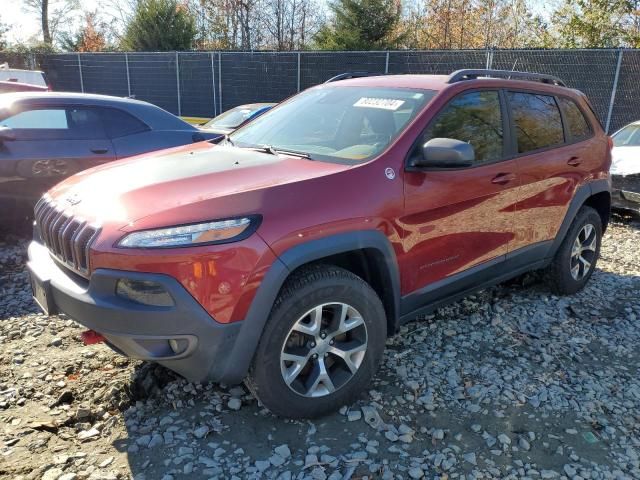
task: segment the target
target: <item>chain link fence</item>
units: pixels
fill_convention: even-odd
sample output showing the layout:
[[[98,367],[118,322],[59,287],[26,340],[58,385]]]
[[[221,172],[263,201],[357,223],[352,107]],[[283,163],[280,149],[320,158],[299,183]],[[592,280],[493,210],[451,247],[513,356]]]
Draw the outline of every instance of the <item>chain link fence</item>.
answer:
[[[54,90],[129,96],[153,103],[175,114],[186,116],[211,117],[240,104],[256,102],[278,102],[297,92],[345,72],[364,72],[382,74],[446,74],[461,68],[488,68],[545,73],[561,77],[570,87],[579,89],[587,94],[603,124],[612,132],[629,122],[640,119],[640,50],[619,49],[531,50],[492,50],[355,52],[223,52],[96,53],[36,55],[0,54],[0,64],[5,61],[15,68],[40,68],[46,72]]]

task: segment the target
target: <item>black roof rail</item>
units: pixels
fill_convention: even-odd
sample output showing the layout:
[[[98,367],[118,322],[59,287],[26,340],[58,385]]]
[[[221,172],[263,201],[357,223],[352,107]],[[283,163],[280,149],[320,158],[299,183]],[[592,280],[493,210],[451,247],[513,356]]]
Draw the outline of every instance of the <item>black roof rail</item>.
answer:
[[[550,75],[536,73],[504,70],[480,69],[463,69],[452,72],[449,76],[447,83],[451,84],[462,81],[476,79],[482,77],[513,79],[536,81],[543,83],[566,87],[566,83],[557,77]]]
[[[355,78],[360,78],[364,77],[380,75],[380,74],[365,72],[346,72],[335,76],[325,81],[324,83],[329,83],[337,81]]]

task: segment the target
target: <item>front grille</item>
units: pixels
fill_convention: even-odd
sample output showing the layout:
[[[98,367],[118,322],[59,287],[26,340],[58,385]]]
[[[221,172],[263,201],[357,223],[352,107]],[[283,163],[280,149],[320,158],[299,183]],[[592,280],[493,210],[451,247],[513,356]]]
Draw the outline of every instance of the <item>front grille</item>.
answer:
[[[83,276],[87,276],[89,269],[89,248],[99,233],[99,228],[81,219],[74,217],[66,212],[45,196],[35,206],[35,221],[42,241],[54,258],[75,272]]]

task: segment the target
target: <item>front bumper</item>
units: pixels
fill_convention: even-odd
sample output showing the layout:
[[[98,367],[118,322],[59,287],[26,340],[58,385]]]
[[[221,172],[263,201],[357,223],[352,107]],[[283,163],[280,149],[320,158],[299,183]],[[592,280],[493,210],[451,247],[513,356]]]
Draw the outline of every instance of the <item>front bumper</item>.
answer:
[[[103,335],[111,346],[122,354],[135,358],[157,362],[192,381],[210,380],[228,383],[237,383],[242,379],[226,374],[233,369],[235,360],[232,353],[243,322],[225,324],[217,323],[184,288],[178,281],[167,275],[104,269],[94,271],[89,281],[75,277],[59,266],[51,257],[47,248],[33,240],[28,249],[29,260],[27,265],[36,289],[44,289],[50,313],[62,312],[80,324]],[[116,284],[119,279],[148,280],[161,284],[172,297],[175,303],[172,307],[147,306],[116,296]],[[177,353],[171,346],[169,340],[175,340],[181,347]]]
[[[626,176],[612,175],[612,206],[618,208],[640,211],[640,174]]]

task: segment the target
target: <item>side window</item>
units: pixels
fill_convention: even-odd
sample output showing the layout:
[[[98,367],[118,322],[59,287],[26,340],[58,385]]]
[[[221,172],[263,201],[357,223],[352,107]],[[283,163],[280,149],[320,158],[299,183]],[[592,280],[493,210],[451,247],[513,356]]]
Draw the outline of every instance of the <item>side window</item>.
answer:
[[[65,130],[69,128],[67,120],[65,109],[39,109],[23,111],[0,121],[0,125],[16,129],[48,129]]]
[[[478,91],[460,95],[452,101],[438,115],[426,129],[419,146],[434,138],[450,138],[470,143],[474,147],[476,162],[481,163],[499,160],[503,157],[503,147],[504,143],[502,117],[498,91]]]
[[[518,153],[524,153],[556,145],[563,144],[564,136],[561,115],[555,100],[552,96],[531,93],[509,92],[508,96],[516,131],[516,135],[518,147]]]
[[[591,136],[591,129],[587,120],[580,109],[573,100],[561,97],[560,99],[560,103],[563,110],[568,129],[571,135],[572,140],[581,140]]]
[[[115,108],[101,108],[100,111],[107,134],[110,138],[118,138],[149,130],[149,127],[144,123],[128,113]]]
[[[9,127],[16,130],[17,138],[27,140],[49,140],[53,139],[76,140],[105,138],[101,120],[94,109],[80,107],[53,107],[49,108],[37,108],[20,112],[1,120],[0,125]]]

